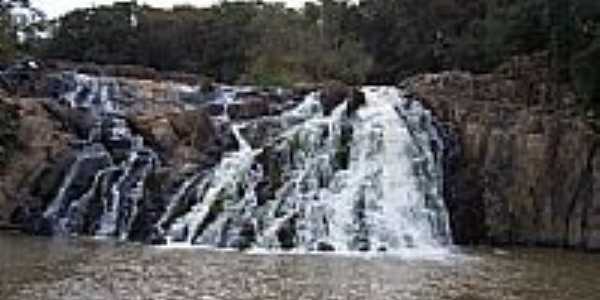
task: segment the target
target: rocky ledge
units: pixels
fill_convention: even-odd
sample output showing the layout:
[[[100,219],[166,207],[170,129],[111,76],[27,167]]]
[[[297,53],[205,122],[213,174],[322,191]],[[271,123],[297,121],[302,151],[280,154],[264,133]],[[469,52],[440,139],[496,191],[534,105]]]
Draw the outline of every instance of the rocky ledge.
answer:
[[[447,137],[450,146],[446,152],[446,199],[451,215],[453,231],[456,241],[462,244],[487,243],[511,245],[561,246],[600,251],[600,141],[600,137],[589,121],[573,104],[574,97],[567,87],[550,88],[545,55],[530,57],[518,57],[492,74],[476,75],[460,72],[450,72],[417,76],[403,83],[413,96],[421,99],[430,107],[449,133]]]

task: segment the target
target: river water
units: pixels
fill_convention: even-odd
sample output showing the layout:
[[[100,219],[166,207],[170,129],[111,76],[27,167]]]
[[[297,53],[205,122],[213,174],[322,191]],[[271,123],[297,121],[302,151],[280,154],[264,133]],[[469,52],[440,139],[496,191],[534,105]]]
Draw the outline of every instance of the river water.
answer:
[[[565,299],[600,299],[600,256],[557,250],[510,249],[506,250],[482,249],[455,249],[445,253],[416,254],[409,251],[403,254],[370,256],[336,254],[320,255],[242,253],[193,248],[163,248],[105,241],[80,239],[65,240],[23,236],[18,234],[0,233],[0,299],[7,300],[144,299],[358,299],[460,299],[464,300],[487,299]]]

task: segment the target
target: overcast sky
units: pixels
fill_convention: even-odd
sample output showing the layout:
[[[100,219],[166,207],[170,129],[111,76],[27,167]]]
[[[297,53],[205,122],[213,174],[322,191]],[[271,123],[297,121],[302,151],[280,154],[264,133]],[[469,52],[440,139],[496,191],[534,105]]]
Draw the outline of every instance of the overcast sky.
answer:
[[[31,0],[34,7],[42,9],[50,18],[53,18],[61,15],[75,8],[92,6],[94,4],[98,5],[103,4],[109,4],[115,1],[113,0]],[[162,7],[171,7],[175,4],[190,4],[198,6],[205,6],[220,2],[218,0],[137,0],[140,4],[145,3],[153,6]],[[279,2],[285,2],[290,6],[297,7],[302,6],[305,0],[290,0],[286,1],[276,1]]]

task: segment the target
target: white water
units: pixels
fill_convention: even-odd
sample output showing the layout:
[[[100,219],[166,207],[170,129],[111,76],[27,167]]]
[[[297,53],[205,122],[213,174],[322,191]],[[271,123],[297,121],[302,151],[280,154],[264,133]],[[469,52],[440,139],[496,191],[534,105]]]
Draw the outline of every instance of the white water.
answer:
[[[331,251],[346,253],[358,251],[399,253],[413,247],[424,253],[443,248],[449,241],[448,217],[443,202],[442,141],[428,111],[419,103],[403,96],[402,91],[392,87],[365,87],[366,103],[354,112],[349,112],[347,103],[341,104],[326,116],[318,93],[309,94],[302,103],[278,116],[253,119],[240,124],[233,121],[227,116],[227,105],[239,101],[237,94],[248,90],[242,87],[221,87],[219,99],[225,106],[225,114],[218,119],[230,128],[238,147],[237,151],[223,154],[220,162],[211,168],[184,170],[174,170],[184,176],[167,191],[158,195],[147,195],[144,191],[146,180],[159,164],[158,155],[145,146],[141,137],[134,136],[123,117],[118,116],[127,105],[119,91],[119,84],[115,79],[90,77],[74,74],[72,92],[63,95],[68,105],[89,110],[97,125],[83,143],[55,198],[43,215],[65,233],[89,232],[99,236],[113,236],[128,240],[133,227],[142,237],[150,230],[156,240],[164,239],[172,246],[209,246],[223,248],[250,248],[272,251],[291,249],[296,252]],[[260,148],[252,148],[257,142],[247,140],[246,133],[258,138]],[[268,132],[259,132],[260,124],[270,126]]]
[[[68,73],[64,75],[69,85],[72,85],[71,90],[62,95],[62,98],[70,108],[87,110],[95,125],[89,128],[89,136],[79,142],[80,149],[74,152],[76,157],[67,173],[57,194],[42,216],[52,222],[55,233],[77,233],[82,230],[92,231],[99,236],[117,236],[123,240],[128,239],[128,234],[137,215],[140,202],[144,198],[143,189],[145,179],[158,163],[158,157],[152,150],[144,146],[141,137],[133,135],[126,122],[119,114],[123,112],[119,104],[125,99],[120,93],[119,84],[115,78],[95,77],[79,74]],[[102,211],[97,220],[84,220],[89,214],[88,208],[101,206]],[[125,154],[128,158],[120,163],[114,161],[108,147],[114,147],[111,149]],[[95,174],[89,186],[82,194],[80,190],[86,174]],[[120,174],[114,182],[100,182],[113,174]],[[95,223],[95,228],[82,228],[84,223]],[[110,186],[108,195],[101,191],[106,184]]]
[[[227,154],[211,176],[208,190],[190,212],[177,220],[171,227],[171,234],[186,235],[185,244],[209,245],[223,247],[231,246],[231,241],[242,237],[240,233],[245,221],[251,220],[256,232],[255,248],[281,248],[280,232],[285,231],[298,251],[313,251],[326,244],[341,252],[371,250],[400,251],[407,248],[435,249],[449,242],[448,222],[442,196],[441,142],[432,123],[430,114],[418,103],[409,103],[396,88],[373,87],[364,89],[368,102],[351,118],[347,116],[345,104],[340,105],[328,116],[323,115],[317,94],[309,95],[306,100],[295,109],[279,116],[285,130],[279,137],[274,137],[274,151],[286,158],[277,165],[284,182],[277,190],[274,197],[260,207],[255,192],[256,184],[265,174],[255,157],[264,149],[253,149],[240,132],[240,126],[233,126],[233,132],[240,146],[238,152]],[[350,149],[347,169],[340,168],[337,161],[338,149],[348,142]],[[344,141],[343,126],[351,128],[350,141]],[[181,242],[170,246],[182,246]]]

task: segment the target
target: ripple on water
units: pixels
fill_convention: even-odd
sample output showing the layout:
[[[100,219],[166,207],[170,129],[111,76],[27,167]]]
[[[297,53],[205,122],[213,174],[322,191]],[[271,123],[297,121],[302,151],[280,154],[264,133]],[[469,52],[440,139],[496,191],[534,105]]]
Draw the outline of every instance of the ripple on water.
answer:
[[[63,241],[32,238],[15,235],[0,235],[0,281],[0,299],[4,300],[155,299],[261,299],[409,299],[460,299],[464,300],[487,299],[572,299],[597,300],[600,293],[600,256],[554,250],[528,250],[520,249],[496,251],[492,249],[467,249],[450,251],[443,256],[403,253],[391,253],[374,255],[338,254],[304,255],[300,253],[279,253],[275,255],[254,251],[248,254],[194,248],[178,249],[79,240]]]

